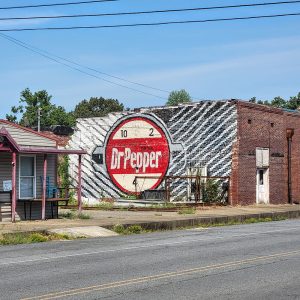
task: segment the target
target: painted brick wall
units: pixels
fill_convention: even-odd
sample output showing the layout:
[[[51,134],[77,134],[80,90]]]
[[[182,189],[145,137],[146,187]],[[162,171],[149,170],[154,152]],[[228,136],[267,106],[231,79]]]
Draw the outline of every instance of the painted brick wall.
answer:
[[[228,176],[231,174],[232,154],[232,146],[236,140],[237,122],[237,114],[236,103],[233,101],[204,101],[202,102],[174,107],[168,107],[148,108],[127,112],[109,114],[107,117],[101,118],[78,119],[75,132],[69,144],[70,147],[75,148],[81,147],[89,151],[88,155],[84,155],[82,168],[83,174],[83,197],[87,200],[97,200],[102,196],[117,197],[122,195],[121,191],[112,183],[107,173],[105,164],[98,164],[93,161],[92,154],[96,147],[104,147],[107,136],[109,132],[116,122],[125,116],[141,114],[157,119],[168,133],[173,143],[182,144],[182,149],[172,152],[168,171],[167,175],[186,175],[187,163],[196,166],[207,166],[209,175],[214,176]],[[75,185],[77,177],[77,156],[70,156],[71,165],[70,170],[71,176]],[[176,191],[179,195],[186,192],[187,187],[183,184],[176,185]]]

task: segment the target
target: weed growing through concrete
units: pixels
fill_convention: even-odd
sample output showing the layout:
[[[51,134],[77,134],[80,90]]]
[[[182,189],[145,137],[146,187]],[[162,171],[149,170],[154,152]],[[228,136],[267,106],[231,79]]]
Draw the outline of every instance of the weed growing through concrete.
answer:
[[[123,225],[119,224],[117,224],[111,229],[115,232],[122,235],[137,234],[150,232],[144,229],[139,225],[131,225],[125,228]]]

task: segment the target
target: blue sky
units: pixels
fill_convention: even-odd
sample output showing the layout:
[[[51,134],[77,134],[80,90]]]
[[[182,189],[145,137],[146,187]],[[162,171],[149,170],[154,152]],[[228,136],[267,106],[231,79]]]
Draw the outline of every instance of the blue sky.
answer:
[[[260,99],[270,99],[276,96],[288,97],[297,94],[300,90],[300,16],[293,17],[244,21],[150,27],[61,31],[12,32],[6,34],[32,45],[104,72],[165,90],[185,89],[196,99],[218,99],[233,98],[248,99],[254,96]],[[45,89],[53,96],[53,102],[70,110],[81,100],[96,96],[116,98],[130,108],[144,106],[163,105],[166,100],[128,90],[82,74],[32,53],[0,37],[0,101],[1,105],[0,118],[4,118],[12,106],[18,103],[20,92],[27,87],[34,91]],[[131,16],[65,20],[20,21],[0,22],[0,29],[8,28],[111,24],[217,18],[266,14],[288,13],[300,12],[300,4],[288,5],[185,13],[173,13],[161,15]],[[121,1],[97,4],[20,10],[0,11],[0,17],[112,12],[193,7],[242,3],[266,2],[262,0],[204,0],[200,1],[158,0],[119,0]],[[0,7],[25,4],[23,0],[1,0]],[[65,2],[67,0],[30,0],[26,4]],[[131,86],[167,99],[168,94]]]

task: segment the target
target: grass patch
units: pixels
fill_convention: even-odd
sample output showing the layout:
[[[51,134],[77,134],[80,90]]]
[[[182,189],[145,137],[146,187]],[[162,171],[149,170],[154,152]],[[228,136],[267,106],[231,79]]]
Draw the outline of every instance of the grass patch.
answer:
[[[234,221],[234,220],[227,222],[217,223],[211,224],[207,224],[199,225],[198,227],[208,228],[209,227],[216,227],[227,226],[238,225],[251,224],[264,222],[281,221],[288,219],[286,217],[282,217],[278,216],[280,217],[276,217],[272,218],[271,217],[261,218],[250,218],[246,219],[243,221]]]
[[[196,213],[196,209],[193,207],[187,207],[185,208],[181,208],[180,211],[179,209],[177,213],[181,215],[184,214],[194,214]]]
[[[76,211],[71,210],[71,211],[64,212],[60,212],[59,214],[59,218],[66,219],[91,219],[91,216],[89,214],[83,213],[79,213]]]
[[[90,219],[91,219],[91,216],[88,214],[83,213],[79,213],[78,215],[77,213],[77,218],[85,220]]]
[[[155,204],[145,207],[148,208],[155,209],[170,208],[176,208],[177,206],[176,204],[168,202],[164,202],[166,203],[156,204]]]
[[[139,234],[144,233],[161,232],[171,230],[184,230],[198,228],[220,227],[225,226],[240,225],[258,223],[263,222],[282,221],[287,219],[286,217],[282,217],[278,216],[280,217],[276,217],[270,218],[271,217],[263,218],[252,218],[246,219],[243,221],[232,221],[220,223],[206,224],[201,224],[193,226],[189,226],[166,229],[167,228],[157,229],[145,229],[139,225],[132,225],[128,227],[124,227],[123,225],[119,224],[116,225],[111,229],[115,232],[121,235]]]
[[[119,224],[115,225],[113,225],[115,226],[111,229],[115,232],[121,235],[137,234],[149,232],[149,231],[144,229],[139,225],[131,225],[125,228],[123,225]]]
[[[25,233],[21,232],[23,233],[8,233],[0,235],[0,245],[11,245],[24,244],[39,243],[56,240],[69,240],[73,238],[68,235],[64,234],[54,234],[38,232],[33,232]]]
[[[93,206],[94,207],[100,210],[113,210],[114,204],[109,202],[101,202]]]

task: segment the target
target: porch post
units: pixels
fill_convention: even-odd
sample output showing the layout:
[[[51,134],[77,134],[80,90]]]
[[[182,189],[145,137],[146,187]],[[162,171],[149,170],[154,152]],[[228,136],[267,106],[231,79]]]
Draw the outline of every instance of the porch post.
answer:
[[[11,209],[12,213],[12,222],[15,222],[16,216],[16,160],[17,162],[16,156],[16,152],[13,152],[12,155],[12,200],[12,205]]]
[[[46,191],[47,185],[46,187],[47,175],[47,154],[44,154],[43,171],[43,182],[42,199],[42,220],[45,220],[46,214],[45,215],[46,209]]]
[[[77,190],[78,206],[78,212],[81,213],[82,211],[82,201],[81,197],[82,181],[82,165],[81,167],[82,161],[82,155],[79,155],[78,158],[78,183]]]

